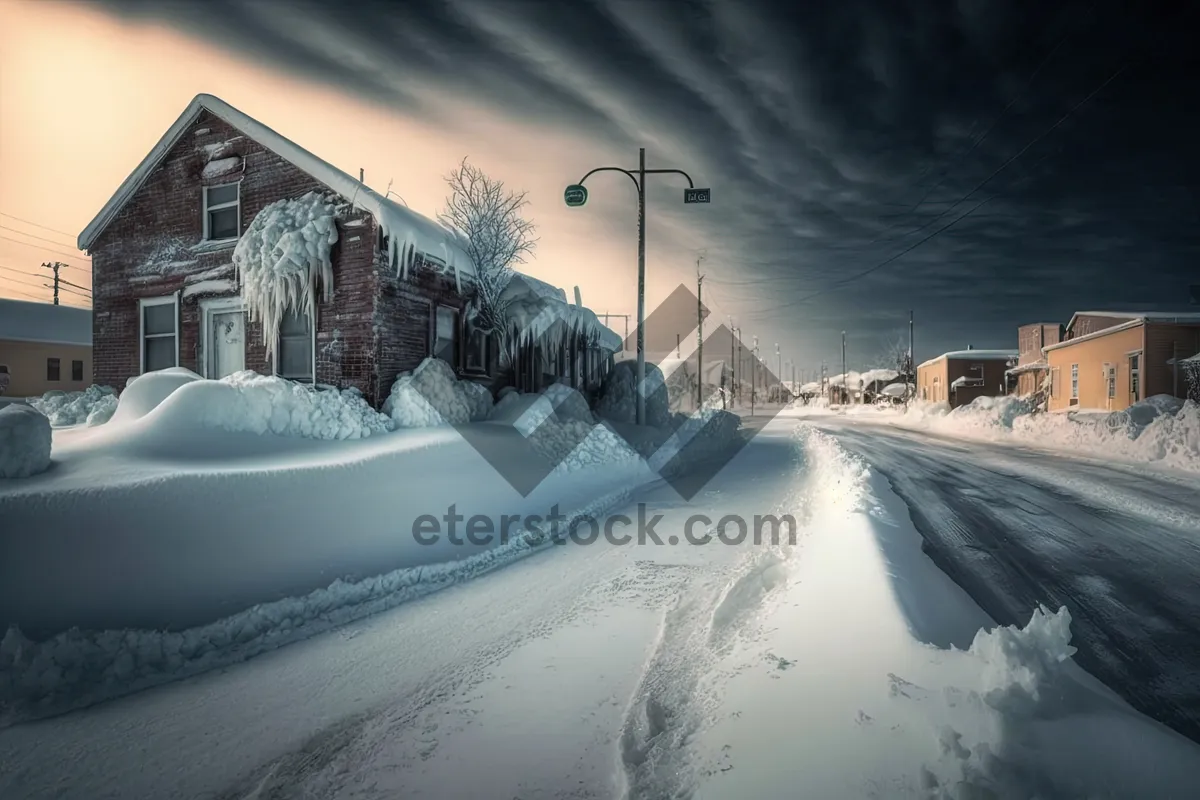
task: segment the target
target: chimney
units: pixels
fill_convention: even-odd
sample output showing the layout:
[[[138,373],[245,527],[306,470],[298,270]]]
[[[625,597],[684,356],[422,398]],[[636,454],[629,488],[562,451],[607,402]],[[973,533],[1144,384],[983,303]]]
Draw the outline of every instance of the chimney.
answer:
[[[575,305],[578,307],[582,307],[581,294],[580,288],[575,285],[574,290]]]

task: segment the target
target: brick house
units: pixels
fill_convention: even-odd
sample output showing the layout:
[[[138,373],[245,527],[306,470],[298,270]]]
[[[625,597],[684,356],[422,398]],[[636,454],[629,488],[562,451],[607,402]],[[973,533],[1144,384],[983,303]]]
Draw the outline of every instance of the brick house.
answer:
[[[505,382],[494,338],[472,328],[466,313],[473,286],[473,266],[456,233],[383,196],[213,95],[197,96],[79,236],[78,246],[91,254],[93,269],[93,382],[121,389],[132,376],[177,365],[214,379],[245,369],[314,384],[358,388],[372,404],[379,406],[399,373],[414,368],[429,355],[448,361],[460,376],[496,385]],[[338,203],[337,240],[330,253],[334,277],[331,297],[315,299],[307,314],[290,308],[280,321],[274,354],[269,358],[261,323],[249,321],[232,257],[240,237],[266,206],[316,192]],[[595,343],[595,335],[579,337],[583,347]]]
[[[1017,350],[978,350],[970,347],[966,350],[947,352],[917,366],[917,396],[924,401],[948,403],[953,408],[968,404],[979,396],[1002,396],[1008,393],[1008,378],[1006,373],[1010,364],[1015,364],[1019,354]]]
[[[1186,399],[1188,390],[1187,371],[1182,362],[1200,349],[1200,313],[1102,311],[1076,312],[1066,327],[1063,341],[1042,348],[1050,374],[1049,411],[1062,411],[1076,409],[1099,410],[1121,410],[1154,395],[1170,395]]]

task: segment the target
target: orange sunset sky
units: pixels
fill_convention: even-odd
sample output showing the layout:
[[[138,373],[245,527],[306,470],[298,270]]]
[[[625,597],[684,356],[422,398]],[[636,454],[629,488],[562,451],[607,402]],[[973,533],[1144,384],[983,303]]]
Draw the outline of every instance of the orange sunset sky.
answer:
[[[636,209],[632,189],[622,175],[601,176],[590,181],[591,199],[584,209],[568,209],[562,203],[562,189],[593,166],[636,166],[636,153],[617,153],[604,144],[480,108],[466,97],[441,97],[449,122],[433,124],[288,75],[157,24],[132,24],[85,5],[36,0],[0,0],[0,297],[49,300],[41,262],[58,260],[71,264],[62,277],[82,287],[91,287],[90,260],[75,248],[75,238],[197,93],[213,93],[350,174],[364,168],[367,184],[382,191],[388,184],[415,210],[432,217],[443,204],[446,172],[465,156],[513,188],[527,190],[540,241],[535,257],[523,270],[567,289],[580,285],[584,302],[598,312],[634,313],[636,292]],[[673,245],[666,220],[649,224],[647,298],[651,308],[682,280],[694,280],[696,250]],[[87,293],[68,287],[61,302],[88,306]],[[722,317],[733,312],[712,298],[712,309]]]

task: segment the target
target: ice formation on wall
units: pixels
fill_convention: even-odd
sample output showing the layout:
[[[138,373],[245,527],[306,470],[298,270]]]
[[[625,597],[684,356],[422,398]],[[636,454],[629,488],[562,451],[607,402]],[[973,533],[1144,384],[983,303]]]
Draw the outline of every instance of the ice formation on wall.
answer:
[[[237,243],[233,256],[242,294],[250,321],[261,321],[268,357],[276,351],[280,321],[288,311],[306,314],[311,322],[318,286],[322,293],[321,301],[329,301],[333,292],[333,270],[330,253],[338,238],[336,223],[337,207],[331,200],[315,192],[311,192],[300,198],[280,200],[263,208]]]

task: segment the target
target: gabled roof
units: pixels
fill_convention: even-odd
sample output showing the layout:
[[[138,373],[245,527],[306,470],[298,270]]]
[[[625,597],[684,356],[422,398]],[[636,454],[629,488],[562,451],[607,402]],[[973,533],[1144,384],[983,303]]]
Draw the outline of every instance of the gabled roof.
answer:
[[[1191,322],[1200,322],[1200,312],[1124,311],[1080,311],[1074,313],[1066,327],[1070,331],[1079,316],[1090,316],[1105,317],[1132,321]]]
[[[918,368],[931,365],[941,360],[971,359],[984,360],[1006,360],[1019,357],[1019,350],[1000,350],[994,349],[988,350],[968,349],[947,352],[921,363]]]
[[[92,315],[89,309],[45,303],[6,299],[0,299],[0,340],[87,346],[92,345]]]
[[[206,110],[235,128],[248,137],[319,181],[357,207],[370,213],[390,237],[414,246],[417,250],[439,258],[452,268],[473,273],[473,266],[457,233],[379,194],[353,177],[319,158],[290,140],[216,97],[208,94],[198,94],[78,237],[78,249],[87,250],[179,141],[202,112]],[[395,259],[400,257],[401,247],[393,247],[389,250]]]

